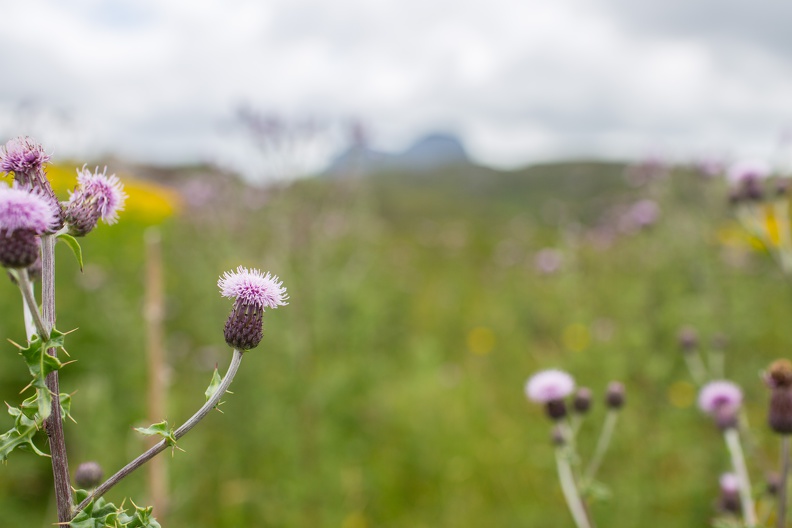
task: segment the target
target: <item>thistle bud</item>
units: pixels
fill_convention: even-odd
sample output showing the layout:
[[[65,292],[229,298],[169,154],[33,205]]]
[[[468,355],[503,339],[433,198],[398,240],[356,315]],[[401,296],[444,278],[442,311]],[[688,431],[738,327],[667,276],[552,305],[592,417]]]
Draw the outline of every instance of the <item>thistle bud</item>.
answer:
[[[777,495],[780,488],[781,481],[780,474],[773,472],[766,474],[766,494],[773,496]]]
[[[264,274],[256,269],[249,270],[240,266],[236,271],[226,272],[217,282],[223,296],[234,299],[234,307],[226,322],[224,329],[224,337],[229,346],[242,351],[248,350],[256,347],[261,341],[263,334],[262,316],[265,308],[274,309],[287,303],[288,296],[277,276],[273,276],[269,273]]]
[[[93,174],[83,166],[82,170],[78,170],[78,185],[72,193],[65,209],[65,220],[69,227],[69,233],[75,236],[84,236],[96,227],[100,219],[109,225],[118,221],[118,212],[122,211],[127,196],[123,191],[123,186],[115,175],[106,176],[106,166],[103,173],[98,173],[98,167]]]
[[[625,389],[622,383],[614,381],[609,384],[606,393],[606,404],[610,409],[617,410],[623,406],[625,401]]]
[[[573,402],[573,410],[579,414],[583,414],[587,413],[590,409],[592,402],[592,394],[591,390],[585,387],[581,387],[576,391],[575,396]]]
[[[8,268],[25,268],[34,264],[39,256],[39,241],[38,236],[50,230],[56,222],[56,215],[48,201],[39,194],[20,187],[13,188],[0,188],[0,264]]]
[[[699,340],[697,331],[692,327],[687,326],[680,329],[677,338],[679,346],[683,352],[688,353],[694,351],[698,346]]]
[[[101,467],[97,462],[89,461],[79,465],[76,470],[74,476],[74,481],[80,489],[91,489],[96,487],[101,483],[103,475],[103,471]]]

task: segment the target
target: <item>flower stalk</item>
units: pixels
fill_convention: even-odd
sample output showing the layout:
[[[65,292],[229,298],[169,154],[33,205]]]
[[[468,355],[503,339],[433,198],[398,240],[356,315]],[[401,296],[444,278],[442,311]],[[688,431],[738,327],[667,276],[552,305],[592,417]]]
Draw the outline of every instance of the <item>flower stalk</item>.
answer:
[[[578,489],[569,460],[569,456],[567,450],[564,446],[558,446],[555,451],[558,473],[561,486],[566,502],[577,528],[592,528],[581,496]]]
[[[724,437],[731,457],[732,465],[737,476],[738,480],[741,505],[744,522],[748,528],[752,528],[757,526],[757,522],[755,506],[752,496],[750,481],[744,456],[739,437],[738,429],[731,427],[724,430]]]
[[[216,407],[232,382],[239,368],[243,354],[240,350],[234,349],[232,360],[225,375],[217,389],[211,397],[198,411],[173,433],[173,437],[177,440],[186,434]],[[77,514],[94,500],[102,496],[120,481],[170,446],[168,440],[162,440],[129,463],[99,486],[84,500],[75,508],[73,514]]]
[[[790,463],[790,435],[782,435],[781,442],[781,471],[778,494],[777,528],[784,528],[786,523],[787,503],[787,492]]]
[[[72,517],[72,492],[61,410],[59,398],[55,397],[52,402],[50,416],[45,423],[45,428],[50,444],[52,465],[58,515],[58,521],[62,523],[70,521]],[[46,235],[41,237],[42,249],[42,308],[43,330],[42,340],[49,335],[55,324],[55,292],[54,281],[55,277],[54,268],[55,263],[54,250],[56,239],[54,235]],[[54,371],[47,375],[45,381],[47,387],[52,394],[56,395],[60,394],[58,372]],[[46,352],[53,356],[57,356],[57,348],[51,348]]]

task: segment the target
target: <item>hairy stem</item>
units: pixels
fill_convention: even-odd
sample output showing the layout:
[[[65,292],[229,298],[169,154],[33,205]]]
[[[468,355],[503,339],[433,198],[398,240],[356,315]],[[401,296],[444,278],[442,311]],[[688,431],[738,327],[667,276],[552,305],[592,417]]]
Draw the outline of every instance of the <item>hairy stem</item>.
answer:
[[[218,403],[227,390],[237,372],[244,352],[234,349],[232,360],[227,371],[218,388],[212,396],[196,413],[174,432],[174,437],[177,441],[188,432],[212,410]],[[98,487],[74,509],[74,516],[94,500],[100,497],[124,478],[166,449],[169,445],[165,439],[139,456],[124,467]]]
[[[35,327],[35,331],[44,342],[49,338],[49,332],[46,328],[37,304],[33,290],[33,287],[28,274],[27,269],[19,269],[15,274],[19,288],[24,300],[24,304],[26,327],[28,334],[28,339],[31,338],[28,326],[28,317],[30,317]]]
[[[47,375],[45,382],[48,389],[55,396],[52,401],[51,414],[45,423],[45,429],[49,438],[58,516],[58,521],[62,523],[70,521],[72,517],[72,494],[60,403],[58,396],[60,394],[58,372],[54,371]],[[42,248],[42,304],[43,328],[42,339],[46,338],[54,327],[56,318],[55,303],[55,295],[54,250],[56,239],[53,235],[41,236]],[[52,356],[57,356],[57,349],[52,348],[47,351]]]
[[[579,493],[569,461],[563,446],[556,448],[556,459],[560,483],[566,501],[569,509],[577,528],[592,528],[582,499]]]
[[[584,474],[584,482],[590,484],[595,477],[610,443],[618,418],[619,410],[610,409],[607,414],[595,450],[595,452]]]
[[[750,481],[739,437],[738,429],[734,428],[729,428],[723,433],[729,450],[734,470],[738,478],[739,484],[739,489],[743,518],[747,527],[752,528],[757,526],[756,512],[754,502],[751,493],[751,488]]]
[[[790,439],[789,435],[782,435],[781,463],[781,472],[779,489],[778,494],[778,503],[777,528],[784,528],[786,523],[787,495],[788,476],[790,465]]]

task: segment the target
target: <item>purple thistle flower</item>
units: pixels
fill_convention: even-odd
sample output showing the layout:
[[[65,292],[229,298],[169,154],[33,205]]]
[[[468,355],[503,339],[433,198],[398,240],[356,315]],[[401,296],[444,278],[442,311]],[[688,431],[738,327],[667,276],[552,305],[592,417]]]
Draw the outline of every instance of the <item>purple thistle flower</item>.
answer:
[[[45,153],[42,146],[29,137],[19,137],[9,140],[0,151],[0,170],[5,173],[14,172],[16,178],[22,183],[28,183],[31,174],[41,171],[44,164],[50,161],[50,156]]]
[[[263,336],[262,316],[265,308],[275,309],[279,306],[287,305],[288,295],[280,280],[268,272],[265,274],[256,269],[249,269],[239,266],[236,271],[225,272],[218,281],[218,286],[223,296],[235,300],[233,309],[225,325],[224,335],[228,345],[240,350],[248,350],[256,347],[260,342]]]
[[[525,392],[528,398],[533,401],[539,403],[547,403],[551,401],[560,400],[566,397],[573,392],[575,385],[574,379],[567,373],[563,371],[551,369],[538,372],[531,377],[526,384],[525,388]]]
[[[26,189],[18,187],[10,188],[0,186],[0,264],[9,268],[24,268],[33,264],[39,256],[39,242],[37,236],[49,231],[57,224],[58,218],[48,199],[37,192],[32,192]]]
[[[700,409],[704,412],[708,414],[714,415],[720,411],[725,410],[736,411],[740,406],[742,402],[742,391],[735,383],[723,380],[718,380],[706,384],[699,392],[698,404]]]
[[[117,223],[118,217],[118,212],[122,211],[127,196],[123,191],[123,186],[115,175],[106,176],[106,166],[102,174],[98,173],[98,166],[93,174],[84,167],[77,170],[78,176],[78,185],[66,205],[65,214],[66,221],[69,225],[69,232],[76,236],[84,236],[95,228],[100,219],[109,224]]]

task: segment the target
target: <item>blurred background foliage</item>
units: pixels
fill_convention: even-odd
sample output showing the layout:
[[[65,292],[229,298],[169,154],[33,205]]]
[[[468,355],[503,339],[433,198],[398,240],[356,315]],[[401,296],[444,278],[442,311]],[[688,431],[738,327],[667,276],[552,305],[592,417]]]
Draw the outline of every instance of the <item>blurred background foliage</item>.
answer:
[[[719,334],[727,336],[727,376],[743,385],[756,440],[749,462],[756,480],[776,457],[774,440],[764,427],[765,391],[757,375],[772,359],[789,354],[792,290],[770,260],[739,234],[727,208],[725,184],[681,167],[649,181],[635,182],[621,164],[574,162],[503,173],[469,165],[419,174],[383,174],[366,178],[315,178],[266,189],[245,187],[225,175],[189,167],[157,174],[157,182],[120,173],[131,199],[117,226],[101,226],[82,241],[86,268],[81,274],[67,248],[57,247],[58,328],[79,329],[68,337],[67,348],[76,362],[61,371],[61,390],[75,391],[73,413],[79,425],[66,424],[71,468],[93,458],[110,474],[145,448],[132,426],[146,425],[146,372],[143,303],[145,230],[157,223],[163,237],[169,394],[167,420],[179,424],[201,405],[215,364],[223,371],[231,356],[221,334],[231,304],[217,293],[216,280],[221,273],[242,264],[272,271],[282,278],[291,296],[290,306],[265,314],[265,340],[246,356],[225,405],[178,443],[184,450],[169,460],[171,509],[162,519],[166,526],[221,527],[400,527],[571,526],[556,480],[548,423],[539,407],[526,402],[522,388],[528,376],[540,368],[563,367],[596,393],[597,404],[581,430],[581,452],[590,454],[604,411],[601,398],[609,380],[625,381],[628,401],[601,475],[614,497],[592,507],[600,526],[702,526],[712,517],[720,473],[729,467],[719,432],[695,407],[695,393],[675,340],[681,326],[694,325],[705,343]],[[0,507],[11,526],[49,526],[54,511],[49,461],[18,451],[0,471]],[[12,344],[0,345],[0,399],[17,404],[28,375]],[[24,340],[19,294],[9,281],[0,281],[0,336]],[[148,502],[142,470],[109,493],[108,500]],[[624,220],[631,204],[649,199],[659,206],[660,218],[645,225]],[[49,171],[62,198],[73,185],[73,168],[52,167]],[[539,265],[536,255],[549,247],[557,260]]]

